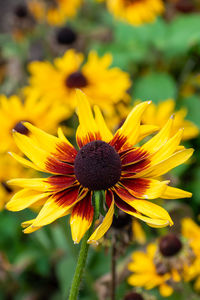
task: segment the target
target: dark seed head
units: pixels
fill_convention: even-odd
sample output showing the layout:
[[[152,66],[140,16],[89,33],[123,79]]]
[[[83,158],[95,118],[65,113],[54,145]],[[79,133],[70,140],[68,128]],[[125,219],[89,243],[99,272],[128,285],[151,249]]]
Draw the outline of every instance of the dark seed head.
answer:
[[[29,131],[23,124],[22,122],[24,121],[21,121],[19,122],[15,125],[13,129],[19,133],[23,134],[24,135],[28,135]]]
[[[75,42],[77,38],[77,35],[74,30],[73,30],[69,27],[65,26],[67,27],[63,27],[58,30],[56,37],[58,43],[62,45],[69,45]]]
[[[190,13],[194,11],[195,7],[191,0],[180,0],[176,2],[175,7],[177,10],[183,13]]]
[[[119,211],[119,214],[117,218],[114,214],[112,226],[113,227],[116,229],[122,229],[132,224],[132,217],[129,215],[123,212]]]
[[[132,292],[128,294],[124,297],[124,300],[144,300],[143,296],[141,294],[134,292]]]
[[[66,80],[66,84],[68,88],[81,88],[87,86],[88,83],[87,80],[84,75],[80,72],[75,72],[70,75],[69,76]]]
[[[87,188],[91,190],[105,190],[115,185],[119,181],[121,174],[121,161],[119,155],[113,147],[103,141],[94,141],[87,144],[80,149],[75,159],[74,166],[75,173],[76,177],[80,184]]]
[[[26,6],[27,5],[21,4],[19,4],[19,5],[15,7],[14,14],[19,18],[26,18],[28,15],[28,10]]]
[[[175,255],[181,250],[182,246],[182,244],[179,238],[174,234],[170,234],[163,236],[160,240],[159,245],[159,249],[163,256],[169,257]]]

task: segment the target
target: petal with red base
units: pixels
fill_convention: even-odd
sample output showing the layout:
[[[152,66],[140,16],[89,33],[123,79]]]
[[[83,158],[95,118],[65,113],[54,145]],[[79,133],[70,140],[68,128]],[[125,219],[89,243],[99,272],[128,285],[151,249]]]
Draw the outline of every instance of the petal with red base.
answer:
[[[161,197],[167,188],[167,183],[168,185],[169,181],[165,181],[161,182],[159,180],[140,178],[135,179],[121,178],[120,182],[133,196],[137,198],[154,199]]]
[[[98,127],[94,119],[90,105],[88,100],[85,94],[79,90],[77,90],[77,96],[78,116],[80,125],[79,126],[77,130],[76,137],[78,146],[81,148],[82,147],[86,144],[92,141],[97,140],[101,140],[100,134],[98,128]]]
[[[93,221],[94,209],[92,205],[92,193],[88,192],[86,196],[74,206],[71,215],[70,221],[72,236],[74,243],[79,243],[83,236],[90,227]]]
[[[71,208],[79,201],[84,197],[84,194],[80,194],[79,191],[80,189],[76,186],[55,194],[46,202],[35,219],[32,225],[34,228],[34,226],[39,227],[44,226],[69,213]]]
[[[136,142],[140,133],[140,124],[142,115],[147,107],[151,102],[146,101],[134,107],[126,119],[121,128],[117,131],[112,140],[110,143],[118,152],[121,148],[126,149],[132,147]]]
[[[147,223],[149,226],[154,227],[159,227],[157,228],[165,227],[171,224],[169,222],[168,220],[164,220],[160,218],[153,218],[144,216],[140,213],[133,207],[131,206],[127,203],[120,199],[120,197],[116,194],[114,194],[115,203],[119,209],[120,209],[126,213],[127,213]]]

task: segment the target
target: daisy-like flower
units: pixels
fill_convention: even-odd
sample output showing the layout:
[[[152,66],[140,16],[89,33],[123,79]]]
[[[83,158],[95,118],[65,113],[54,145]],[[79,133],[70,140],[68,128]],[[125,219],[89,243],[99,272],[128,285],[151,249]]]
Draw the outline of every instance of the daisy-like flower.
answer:
[[[150,105],[143,115],[142,119],[142,123],[145,124],[152,124],[156,125],[161,128],[161,126],[162,128],[170,116],[174,113],[175,109],[175,101],[172,99],[168,99],[159,103],[157,106],[153,103]],[[185,107],[175,112],[173,135],[179,128],[184,128],[184,129],[182,140],[186,140],[197,137],[199,133],[199,129],[198,128],[195,124],[188,120],[184,120],[187,114],[187,110]]]
[[[134,286],[143,287],[148,290],[153,288],[158,287],[160,294],[164,297],[168,297],[173,293],[173,289],[170,283],[180,281],[180,277],[178,273],[175,269],[170,270],[163,265],[156,265],[154,260],[157,254],[157,245],[152,243],[148,245],[145,252],[139,251],[135,251],[132,255],[132,260],[130,264],[129,262],[128,269],[133,273],[128,279],[128,283]]]
[[[109,11],[115,15],[116,17],[133,25],[138,26],[139,26],[145,23],[149,23],[155,21],[156,17],[164,12],[164,5],[162,0],[106,0],[107,6]]]
[[[166,210],[150,201],[158,197],[169,199],[190,197],[191,193],[172,187],[167,186],[168,182],[155,179],[187,160],[193,154],[193,149],[178,148],[182,134],[181,129],[172,137],[173,120],[171,117],[161,131],[141,147],[133,147],[141,139],[140,134],[144,136],[140,124],[142,115],[150,102],[145,102],[138,105],[133,109],[122,126],[113,136],[107,127],[98,106],[94,106],[95,118],[92,113],[87,97],[81,91],[77,91],[78,115],[80,124],[77,130],[76,138],[79,150],[75,149],[64,136],[59,129],[57,138],[46,133],[27,122],[23,123],[28,132],[22,135],[14,130],[14,138],[18,147],[30,159],[28,160],[12,153],[17,160],[29,167],[34,168],[43,172],[52,174],[50,178],[19,179],[10,182],[24,188],[16,194],[7,205],[8,209],[14,211],[22,210],[39,201],[43,201],[43,206],[36,218],[23,224],[26,228],[24,233],[30,233],[66,215],[71,214],[70,222],[73,241],[78,243],[92,224],[94,211],[92,200],[94,192],[100,190],[105,191],[105,200],[108,210],[102,222],[90,237],[88,241],[90,243],[97,241],[106,233],[112,223],[115,207],[141,220],[154,227],[162,227],[174,224]]]
[[[26,133],[27,129],[23,126],[22,121],[28,121],[42,129],[46,130],[54,134],[56,128],[60,122],[64,120],[68,115],[68,111],[60,105],[52,104],[46,101],[38,100],[37,94],[32,90],[28,97],[23,102],[18,96],[14,95],[8,98],[2,94],[0,97],[0,123],[1,127],[0,136],[1,142],[0,149],[0,153],[4,153],[10,150],[16,149],[16,145],[13,141],[12,134],[12,129],[22,133]]]
[[[41,96],[47,101],[54,102],[59,102],[67,104],[73,111],[76,106],[76,97],[75,88],[79,88],[89,96],[91,104],[98,104],[103,109],[104,113],[110,114],[110,111],[113,111],[113,104],[116,103],[122,99],[128,97],[127,90],[130,88],[131,84],[129,75],[118,68],[109,68],[112,62],[112,58],[111,54],[107,54],[100,58],[95,51],[90,52],[86,63],[82,65],[84,57],[82,53],[78,53],[71,49],[66,52],[63,57],[54,59],[54,63],[46,62],[33,62],[29,65],[30,77],[30,87],[26,88],[26,93],[33,88],[36,89]],[[48,83],[50,79],[51,84]]]
[[[64,23],[67,19],[75,17],[76,14],[82,3],[82,0],[53,0],[49,1],[41,0],[30,0],[29,3],[29,8],[32,13],[37,20],[41,22],[42,22],[46,21],[48,24],[53,25],[60,25]]]

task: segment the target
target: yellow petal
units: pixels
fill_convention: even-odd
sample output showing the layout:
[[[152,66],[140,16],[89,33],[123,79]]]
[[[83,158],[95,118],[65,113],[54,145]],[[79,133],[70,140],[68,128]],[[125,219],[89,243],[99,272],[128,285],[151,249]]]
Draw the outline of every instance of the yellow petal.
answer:
[[[161,284],[159,288],[160,294],[164,297],[170,297],[168,296],[172,295],[173,291],[173,288],[168,285],[164,283],[162,285]]]
[[[174,119],[171,117],[162,129],[152,138],[141,147],[143,149],[153,154],[162,147],[164,143],[168,140],[170,136],[172,131],[173,123]]]
[[[117,136],[120,136],[122,139],[125,138],[125,141],[123,145],[122,146],[128,145],[129,146],[133,146],[136,142],[138,138],[140,131],[140,123],[142,115],[143,114],[145,110],[151,102],[152,101],[146,101],[135,106],[129,114],[121,128],[117,131],[113,139],[113,140],[116,139]]]
[[[8,181],[8,184],[13,185],[15,185],[23,188],[27,188],[38,191],[46,191],[51,187],[49,183],[43,178],[30,178],[32,179],[26,178],[19,178],[15,179],[12,179]]]
[[[43,170],[32,163],[32,162],[12,152],[9,152],[10,155],[20,163],[24,165],[25,167],[29,167],[39,171],[41,171]]]
[[[80,126],[79,131],[77,131],[77,144],[81,146],[91,141],[91,136],[93,140],[97,138],[95,137],[99,134],[97,125],[94,119],[90,105],[87,97],[82,91],[78,90],[76,90],[77,101],[78,111],[78,115]]]
[[[141,125],[140,128],[140,132],[136,143],[137,143],[146,137],[159,130],[159,127],[155,125]]]
[[[166,173],[172,169],[183,163],[189,159],[192,155],[194,151],[193,149],[185,149],[175,153],[167,159],[162,161],[159,163],[155,165],[151,166],[145,170],[140,172],[133,176],[133,178],[144,177],[158,177]]]
[[[13,134],[15,141],[19,149],[39,168],[45,170],[45,163],[47,160],[48,155],[46,151],[42,150],[42,149],[35,145],[31,138],[28,137],[15,131]]]
[[[22,210],[30,206],[39,200],[48,197],[49,194],[45,193],[39,193],[35,191],[33,191],[29,189],[24,189],[22,190],[21,190],[16,193],[15,194],[7,204],[6,207],[9,210],[13,211],[17,211]]]
[[[177,133],[164,144],[164,146],[159,149],[151,158],[151,164],[156,164],[162,161],[163,160],[167,159],[169,157],[176,151],[179,144],[182,138],[183,134],[183,129],[180,129]]]
[[[103,235],[107,232],[111,225],[113,220],[114,208],[114,200],[112,200],[110,207],[102,223],[98,226],[94,232],[90,237],[88,240],[88,242],[89,244],[94,243],[96,243],[99,239],[103,237]]]
[[[110,142],[113,137],[112,133],[111,132],[108,128],[102,115],[100,110],[98,106],[95,106],[94,108],[95,116],[95,120],[99,130],[102,140],[108,143],[109,142]]]
[[[143,200],[135,200],[131,201],[126,201],[130,206],[134,208],[139,212],[151,218],[155,219],[159,219],[163,220],[168,221],[170,225],[173,225],[173,222],[170,217],[167,211],[163,208],[149,201]]]
[[[167,186],[166,190],[164,192],[161,196],[161,198],[166,199],[175,199],[184,198],[188,198],[192,197],[192,193],[185,191],[184,190],[169,186]]]

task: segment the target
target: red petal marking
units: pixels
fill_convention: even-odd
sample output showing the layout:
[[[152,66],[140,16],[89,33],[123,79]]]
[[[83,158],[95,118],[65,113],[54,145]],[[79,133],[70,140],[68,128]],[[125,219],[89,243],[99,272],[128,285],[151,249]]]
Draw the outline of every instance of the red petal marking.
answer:
[[[91,202],[92,198],[92,193],[90,192],[88,192],[86,196],[74,206],[72,213],[72,217],[74,217],[76,215],[82,218],[82,219],[86,219],[87,221],[92,223],[94,213],[94,209]]]
[[[106,190],[105,193],[105,197],[106,203],[108,207],[109,208],[113,200],[113,198],[114,196],[112,191],[110,190]]]
[[[65,162],[73,163],[75,158],[77,154],[77,150],[73,147],[64,142],[59,142],[61,143],[57,143],[56,147],[56,151],[53,153],[51,154],[54,156],[58,159]]]
[[[52,191],[56,191],[56,192],[60,191],[69,187],[78,181],[76,179],[75,177],[71,177],[59,175],[55,176],[52,176],[48,178],[47,178],[46,182],[52,185],[51,189]]]
[[[123,148],[123,150],[130,148],[132,146],[127,145],[124,147],[122,146],[125,146],[123,145],[127,142],[127,138],[126,137],[119,134],[119,132],[116,132],[116,133],[113,138],[109,143],[110,145],[114,147],[117,152],[123,147]]]
[[[94,134],[90,132],[86,135],[87,136],[81,137],[81,138],[77,136],[77,143],[79,147],[80,148],[81,148],[85,145],[93,141],[97,140],[101,140],[101,137],[99,132],[98,132]]]
[[[55,202],[57,205],[66,207],[72,205],[78,199],[79,191],[79,186],[76,186],[57,193],[51,196],[55,199]]]
[[[132,195],[130,194],[128,190],[127,190],[123,187],[119,186],[121,185],[116,185],[113,189],[118,196],[123,200],[126,201],[126,200],[129,201],[134,201],[134,199],[137,199]]]
[[[64,175],[73,175],[74,173],[74,168],[73,166],[66,163],[62,162],[57,159],[53,157],[48,157],[46,163],[46,170],[51,173],[55,174]]]
[[[125,202],[116,194],[114,194],[114,199],[115,203],[119,209],[120,209],[128,213],[131,212],[135,212],[133,213],[138,212],[135,209]]]
[[[120,153],[121,161],[121,162],[123,166],[131,164],[134,164],[142,160],[147,159],[148,156],[149,158],[149,153],[145,151],[141,150],[141,148],[134,148],[132,149],[122,153]]]
[[[131,173],[137,173],[142,171],[150,166],[151,160],[149,159],[144,159],[134,164],[126,165],[122,165],[122,172]]]
[[[151,181],[147,179],[135,178],[137,179],[126,179],[122,178],[120,181],[120,182],[125,188],[129,189],[134,192],[133,193],[135,197],[143,197],[141,196],[145,195],[146,190],[149,188],[150,184]]]

